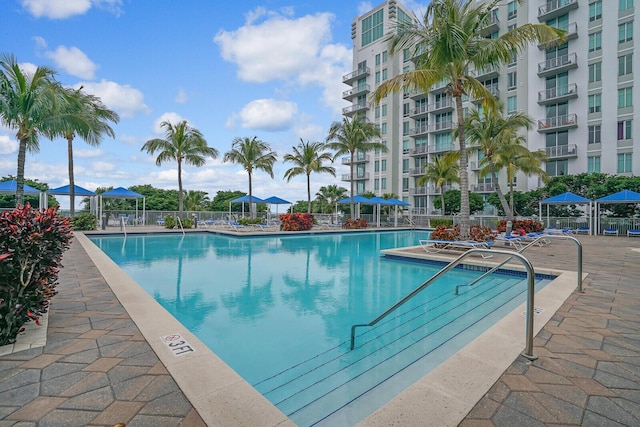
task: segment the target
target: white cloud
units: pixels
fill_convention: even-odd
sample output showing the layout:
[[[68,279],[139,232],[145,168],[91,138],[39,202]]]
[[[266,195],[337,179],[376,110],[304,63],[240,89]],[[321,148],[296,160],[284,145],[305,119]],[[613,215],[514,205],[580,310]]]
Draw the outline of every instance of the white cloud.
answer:
[[[108,172],[112,171],[116,169],[116,167],[113,163],[102,161],[97,161],[91,163],[92,168],[94,172]]]
[[[5,155],[11,154],[17,152],[19,144],[15,139],[9,136],[5,135],[0,135],[0,154]]]
[[[130,145],[137,145],[141,143],[142,139],[138,137],[132,135],[124,134],[120,134],[117,136],[119,141],[123,142]]]
[[[141,91],[128,85],[121,85],[115,82],[103,80],[99,82],[82,82],[75,85],[74,87],[78,88],[82,86],[85,92],[99,97],[107,107],[117,112],[123,118],[129,118],[134,117],[137,112],[149,112],[149,107],[144,102],[144,96]]]
[[[280,131],[288,129],[292,124],[297,111],[297,107],[295,103],[270,99],[259,99],[251,102],[243,107],[238,115],[242,122],[242,127],[258,130],[275,131]]]
[[[187,101],[187,96],[184,90],[180,88],[175,98],[175,102],[182,104],[186,103]]]
[[[21,63],[20,62],[19,67],[22,71],[24,73],[32,75],[34,74],[38,67],[34,64],[26,62],[25,63]]]
[[[24,8],[36,18],[45,17],[51,19],[64,19],[76,15],[81,15],[87,12],[91,7],[91,0],[75,0],[71,1],[67,0],[22,0],[21,3]]]
[[[35,41],[37,49],[46,49],[47,47],[47,43],[45,39],[43,37],[39,36],[34,36],[33,39]]]
[[[362,15],[372,10],[373,8],[372,3],[368,1],[363,1],[358,4],[357,8],[358,12],[358,16]]]
[[[103,150],[97,149],[74,149],[73,154],[74,158],[90,158],[99,157],[103,155],[104,154]]]
[[[46,56],[53,60],[57,66],[65,71],[69,74],[84,79],[92,79],[94,78],[97,65],[90,60],[84,52],[74,46],[68,48],[65,46],[60,46],[54,51],[50,51],[46,52]]]
[[[186,120],[177,113],[173,112],[164,113],[154,121],[153,128],[153,132],[156,134],[160,134],[164,135],[165,131],[161,126],[161,122],[162,123],[166,121],[174,125],[184,120]]]

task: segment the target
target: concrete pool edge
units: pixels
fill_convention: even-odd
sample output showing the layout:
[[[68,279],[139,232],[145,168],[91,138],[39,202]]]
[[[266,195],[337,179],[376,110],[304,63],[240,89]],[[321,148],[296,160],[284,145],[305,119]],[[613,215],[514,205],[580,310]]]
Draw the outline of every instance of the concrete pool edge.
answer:
[[[138,327],[141,332],[194,407],[208,425],[295,425],[288,418],[233,371],[176,320],[82,233],[76,233],[77,239]],[[360,425],[380,426],[399,423],[409,425],[416,422],[423,426],[428,421],[438,425],[457,425],[517,357],[524,346],[524,318],[519,307],[462,350],[361,422]],[[544,306],[545,310],[535,319],[536,335],[576,287],[577,274],[553,269],[538,269],[542,273],[559,275],[558,279],[536,294],[536,306]],[[174,333],[182,335],[197,352],[176,358],[159,337]],[[558,292],[545,291],[559,286]],[[482,265],[491,263],[483,260]]]

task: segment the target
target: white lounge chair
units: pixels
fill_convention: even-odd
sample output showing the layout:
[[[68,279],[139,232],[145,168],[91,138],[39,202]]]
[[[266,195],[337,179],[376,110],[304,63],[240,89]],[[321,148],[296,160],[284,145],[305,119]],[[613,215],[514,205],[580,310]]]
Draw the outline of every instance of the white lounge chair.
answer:
[[[640,229],[630,229],[628,230],[627,231],[627,237],[640,236]]]
[[[499,235],[495,237],[494,244],[498,245],[502,243],[505,246],[510,246],[517,250],[521,249],[526,245],[526,241],[524,237],[520,236],[504,235]]]
[[[419,240],[421,247],[428,253],[438,253],[442,251],[453,251],[458,252],[471,249],[489,249],[493,242],[460,241],[434,240],[422,239],[424,240]],[[481,253],[480,256],[483,258],[488,258],[493,255]]]
[[[607,236],[605,235],[618,236],[619,234],[618,229],[612,228],[605,228],[603,231],[603,235]]]

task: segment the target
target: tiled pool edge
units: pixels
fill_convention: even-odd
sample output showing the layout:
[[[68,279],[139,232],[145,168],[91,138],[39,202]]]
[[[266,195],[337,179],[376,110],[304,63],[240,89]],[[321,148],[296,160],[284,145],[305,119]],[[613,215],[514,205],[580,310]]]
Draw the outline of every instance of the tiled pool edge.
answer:
[[[294,425],[290,420],[218,358],[168,313],[84,235],[76,233],[77,239],[94,263],[160,359],[165,365],[191,403],[208,425]],[[365,426],[386,426],[392,424],[453,426],[458,424],[518,356],[524,345],[524,318],[521,314],[524,304],[435,370],[406,390],[359,424]],[[535,320],[536,334],[575,289],[576,273],[547,269],[538,269],[542,273],[560,276],[536,295],[536,306],[545,306],[545,311]],[[170,333],[180,333],[196,350],[197,356],[174,357],[159,338]],[[477,261],[483,265],[491,265],[490,261]],[[198,365],[204,369],[192,369]]]

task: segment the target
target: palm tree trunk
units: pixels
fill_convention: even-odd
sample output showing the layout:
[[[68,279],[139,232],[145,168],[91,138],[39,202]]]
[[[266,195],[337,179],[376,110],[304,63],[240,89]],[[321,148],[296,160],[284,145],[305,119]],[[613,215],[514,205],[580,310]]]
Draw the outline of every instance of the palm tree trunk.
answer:
[[[465,240],[469,239],[470,223],[469,187],[468,179],[467,162],[467,154],[464,131],[462,99],[461,95],[456,95],[455,97],[457,118],[458,122],[458,132],[460,159],[459,158],[460,172],[459,170],[460,178],[461,207],[460,216],[460,239]]]
[[[72,145],[73,141],[73,135],[67,135],[68,147],[68,162],[69,184],[70,210],[70,216],[73,218],[75,214],[75,196],[73,164],[73,149]]]
[[[179,194],[179,214],[182,218],[184,200],[183,199],[182,181],[181,174],[181,161],[182,160],[178,159],[178,174]]]
[[[354,194],[354,168],[355,152],[351,152],[350,175],[350,205],[351,219],[355,219]]]
[[[441,196],[440,194],[441,202],[441,215],[444,216],[445,214],[445,205],[444,192],[441,186]]]
[[[16,182],[16,207],[21,207],[24,203],[24,169],[25,165],[26,155],[27,138],[25,137],[24,139],[20,139],[18,156],[18,160]]]
[[[492,178],[492,182],[495,188],[502,207],[505,213],[505,216],[509,219],[513,216],[510,208],[502,191],[499,184],[497,175],[494,170],[491,174]]]
[[[310,185],[310,174],[307,174],[307,186],[308,204],[308,208],[307,213],[311,214],[311,204]]]
[[[514,200],[513,181],[509,183],[510,193],[510,202],[511,214],[511,218],[509,219],[514,219],[515,215]]]
[[[248,177],[249,175],[249,208],[250,218],[254,218],[253,208],[252,197],[252,175],[249,171]]]

